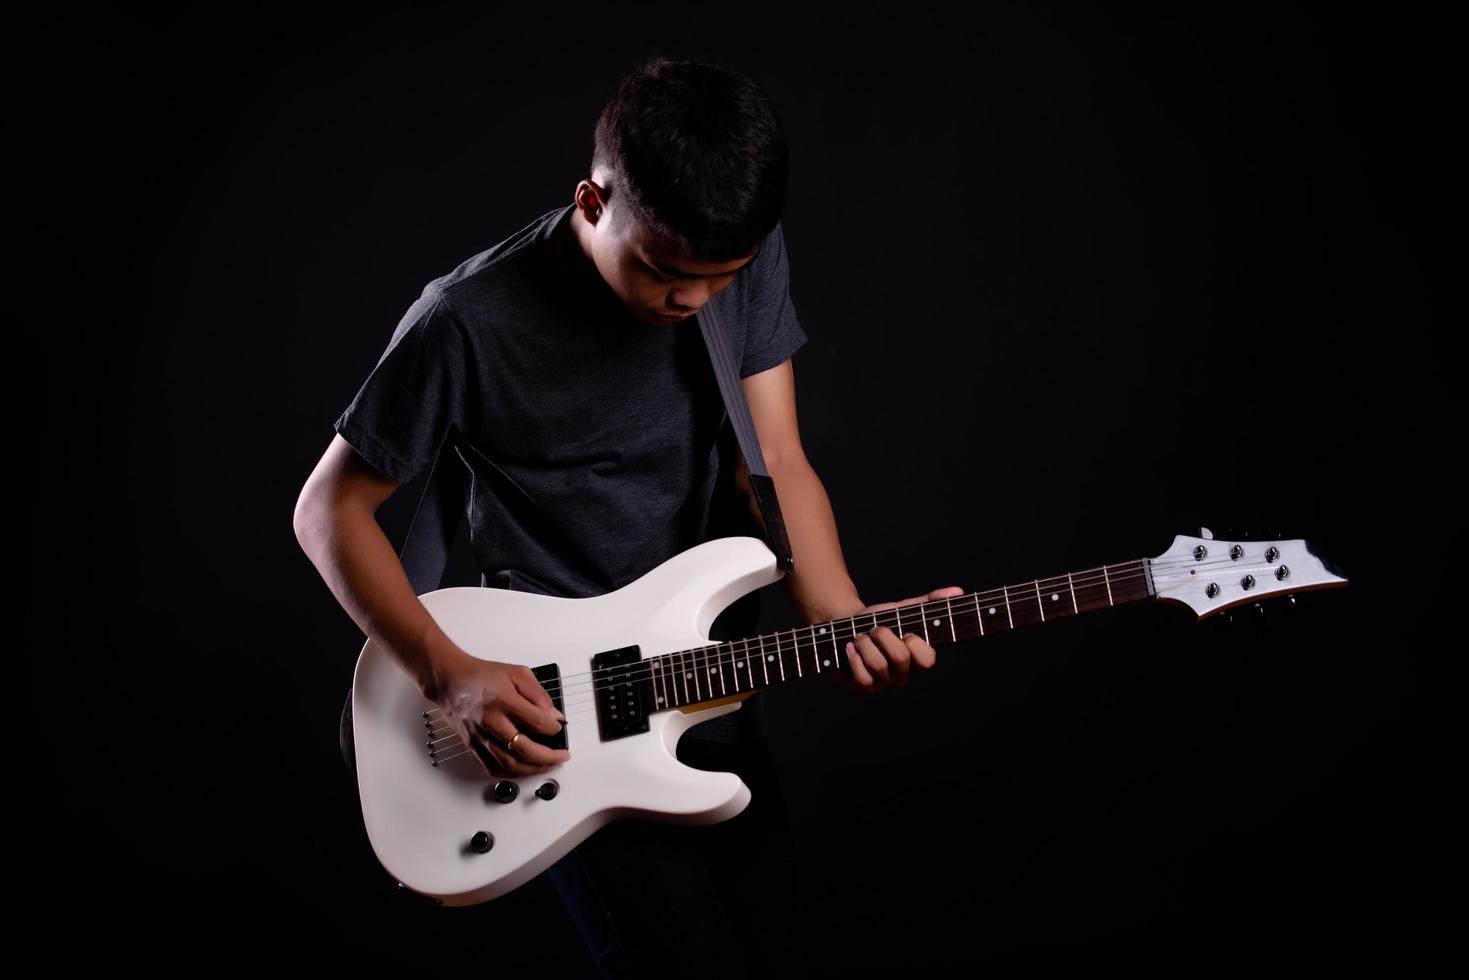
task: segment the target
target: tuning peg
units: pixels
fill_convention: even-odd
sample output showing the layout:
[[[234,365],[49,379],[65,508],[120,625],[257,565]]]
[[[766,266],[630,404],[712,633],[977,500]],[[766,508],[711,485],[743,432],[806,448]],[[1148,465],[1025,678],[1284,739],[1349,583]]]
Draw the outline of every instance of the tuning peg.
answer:
[[[1200,526],[1200,537],[1207,540],[1211,540],[1215,537],[1209,528]]]

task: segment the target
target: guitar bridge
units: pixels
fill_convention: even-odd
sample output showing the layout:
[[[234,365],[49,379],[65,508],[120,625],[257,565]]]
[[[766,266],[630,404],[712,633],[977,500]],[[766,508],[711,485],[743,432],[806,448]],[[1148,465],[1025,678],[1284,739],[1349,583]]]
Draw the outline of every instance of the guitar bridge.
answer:
[[[650,729],[648,707],[652,699],[652,685],[648,670],[643,664],[639,646],[634,645],[597,654],[592,657],[594,694],[600,737],[606,741],[646,732]]]

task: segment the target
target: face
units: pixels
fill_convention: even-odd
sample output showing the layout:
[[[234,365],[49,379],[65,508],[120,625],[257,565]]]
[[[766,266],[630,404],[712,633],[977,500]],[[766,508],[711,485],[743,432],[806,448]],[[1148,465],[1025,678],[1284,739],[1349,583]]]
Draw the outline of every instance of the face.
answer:
[[[706,263],[653,236],[632,221],[629,213],[616,213],[617,202],[608,206],[600,182],[583,180],[576,189],[577,210],[571,217],[584,252],[592,259],[602,277],[637,319],[648,324],[669,326],[691,317],[714,295],[726,288],[758,251],[734,262]]]

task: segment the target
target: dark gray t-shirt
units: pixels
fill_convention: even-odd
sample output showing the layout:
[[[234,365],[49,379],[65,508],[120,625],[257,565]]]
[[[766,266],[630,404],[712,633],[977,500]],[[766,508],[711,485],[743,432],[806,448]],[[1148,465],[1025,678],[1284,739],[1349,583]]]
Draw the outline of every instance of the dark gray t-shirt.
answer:
[[[760,536],[733,487],[735,442],[698,323],[692,318],[670,327],[645,324],[633,317],[580,249],[570,228],[574,204],[542,215],[506,239],[430,282],[402,318],[372,372],[334,427],[373,467],[406,484],[433,461],[442,443],[462,465],[468,493],[466,513],[474,556],[488,586],[577,598],[603,594],[624,586],[676,554],[706,540],[734,534]],[[792,305],[782,229],[778,224],[756,255],[714,299],[743,378],[779,364],[807,341]],[[734,738],[736,720],[763,735],[763,695],[755,694],[733,715],[698,726],[689,737]],[[758,594],[736,602],[719,621],[731,637],[753,633]]]

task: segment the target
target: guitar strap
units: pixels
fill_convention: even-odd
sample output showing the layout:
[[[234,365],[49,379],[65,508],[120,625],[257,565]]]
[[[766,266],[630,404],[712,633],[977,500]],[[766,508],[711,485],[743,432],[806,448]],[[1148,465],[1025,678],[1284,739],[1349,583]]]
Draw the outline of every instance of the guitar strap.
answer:
[[[464,512],[464,481],[449,458],[452,454],[452,432],[443,440],[431,466],[428,480],[398,556],[416,596],[441,589],[448,558]],[[765,525],[767,542],[784,572],[792,572],[794,563],[774,485],[766,467],[732,352],[720,317],[712,298],[696,313],[729,418],[747,466],[750,484]],[[339,729],[342,753],[350,768],[354,765],[350,742],[352,697],[349,689]]]
[[[697,314],[728,414],[749,472],[749,480],[765,525],[767,543],[776,556],[779,565],[787,574],[793,570],[794,563],[773,481],[768,473],[738,372],[738,366],[729,348],[728,338],[713,299],[705,302]]]

